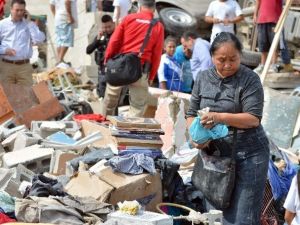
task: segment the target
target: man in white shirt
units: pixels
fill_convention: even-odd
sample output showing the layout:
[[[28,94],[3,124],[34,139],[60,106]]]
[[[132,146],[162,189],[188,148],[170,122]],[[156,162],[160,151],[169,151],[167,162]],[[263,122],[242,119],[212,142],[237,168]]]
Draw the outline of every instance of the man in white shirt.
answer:
[[[55,17],[55,31],[56,35],[57,55],[57,65],[64,67],[68,67],[64,60],[65,55],[69,47],[74,47],[74,28],[78,27],[77,4],[77,0],[50,0],[50,8],[52,13]]]
[[[242,11],[237,1],[233,0],[216,0],[211,2],[205,16],[205,21],[208,23],[213,24],[212,32],[211,36],[210,43],[212,43],[217,34],[223,32],[229,32],[234,34],[234,24],[239,22],[244,19],[243,18]]]
[[[45,40],[45,34],[39,30],[37,26],[34,22],[30,21],[30,16],[26,9],[26,4],[25,0],[12,0],[11,5],[11,16],[0,21],[0,58],[1,56],[0,64],[0,82],[5,83],[11,83],[24,85],[31,86],[33,82],[32,79],[33,68],[29,62],[33,52],[32,47],[33,45],[41,43]]]
[[[286,208],[285,219],[288,225],[299,225],[300,223],[300,210],[299,191],[299,187],[298,182],[299,174],[297,174],[293,179],[287,196],[284,205],[285,210]]]
[[[113,5],[115,7],[114,10],[113,21],[115,22],[116,26],[120,23],[125,16],[128,15],[128,11],[130,10],[131,6],[131,0],[114,0]]]

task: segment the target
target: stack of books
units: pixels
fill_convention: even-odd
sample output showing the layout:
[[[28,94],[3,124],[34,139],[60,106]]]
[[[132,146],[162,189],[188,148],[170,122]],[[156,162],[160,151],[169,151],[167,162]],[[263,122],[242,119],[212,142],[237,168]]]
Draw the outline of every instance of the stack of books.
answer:
[[[165,134],[161,128],[161,124],[156,121],[155,119],[151,118],[130,117],[116,116],[108,116],[107,118],[112,124],[111,129],[111,133],[115,140],[118,149],[120,154],[124,153],[124,151],[129,152],[135,152],[139,151],[139,152],[143,151],[147,152],[151,151],[152,153],[156,152],[161,154],[161,148],[163,144],[162,140],[159,136]]]

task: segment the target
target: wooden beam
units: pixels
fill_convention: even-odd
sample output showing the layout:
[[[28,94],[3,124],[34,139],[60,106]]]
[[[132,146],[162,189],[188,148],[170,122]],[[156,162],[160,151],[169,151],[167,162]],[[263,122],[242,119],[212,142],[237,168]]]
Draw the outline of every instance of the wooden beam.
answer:
[[[276,29],[275,35],[272,42],[267,58],[262,74],[261,73],[260,78],[263,85],[271,62],[273,54],[274,54],[277,49],[278,44],[280,39],[280,37],[284,24],[286,18],[288,13],[287,13],[291,5],[293,0],[287,0],[285,5],[278,22],[277,23],[277,27],[276,25],[274,32]]]

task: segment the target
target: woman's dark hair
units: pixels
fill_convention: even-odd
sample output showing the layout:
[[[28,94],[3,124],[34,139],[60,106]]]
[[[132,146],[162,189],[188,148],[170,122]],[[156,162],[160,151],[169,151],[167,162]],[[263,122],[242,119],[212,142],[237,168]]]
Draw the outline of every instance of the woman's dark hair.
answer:
[[[220,32],[215,38],[212,44],[211,45],[210,51],[211,55],[214,55],[215,51],[217,51],[224,43],[228,43],[231,42],[237,50],[241,53],[242,53],[243,46],[242,45],[238,38],[233,34],[228,32]]]

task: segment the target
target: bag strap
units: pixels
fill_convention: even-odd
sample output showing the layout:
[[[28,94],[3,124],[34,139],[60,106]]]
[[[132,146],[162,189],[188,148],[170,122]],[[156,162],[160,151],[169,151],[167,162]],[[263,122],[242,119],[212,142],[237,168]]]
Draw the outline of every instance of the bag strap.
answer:
[[[237,76],[235,87],[234,104],[234,112],[237,113],[239,112],[240,100],[240,90],[239,83],[239,79]],[[233,135],[233,144],[231,158],[233,160],[235,155],[237,142],[237,128],[234,128]]]
[[[159,20],[158,18],[153,18],[151,21],[148,29],[144,40],[139,52],[138,56],[141,57],[148,42],[150,38],[151,31],[154,26]]]

